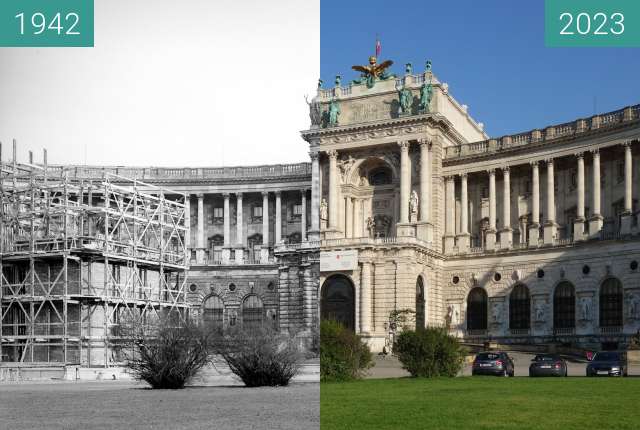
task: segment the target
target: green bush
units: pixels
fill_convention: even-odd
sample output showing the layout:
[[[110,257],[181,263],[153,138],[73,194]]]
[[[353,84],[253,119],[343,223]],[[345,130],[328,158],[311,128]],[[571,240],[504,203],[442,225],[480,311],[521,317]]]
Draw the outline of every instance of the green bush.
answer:
[[[444,328],[427,328],[416,331],[404,331],[397,337],[394,347],[394,352],[405,369],[414,377],[456,376],[462,368],[464,360],[465,353],[463,348],[456,339],[448,334]]]
[[[330,381],[344,381],[356,379],[362,377],[365,370],[369,368],[373,365],[371,352],[367,344],[357,335],[352,331],[346,328],[339,323],[334,321],[322,321],[320,325],[320,357],[321,381],[325,382]]]

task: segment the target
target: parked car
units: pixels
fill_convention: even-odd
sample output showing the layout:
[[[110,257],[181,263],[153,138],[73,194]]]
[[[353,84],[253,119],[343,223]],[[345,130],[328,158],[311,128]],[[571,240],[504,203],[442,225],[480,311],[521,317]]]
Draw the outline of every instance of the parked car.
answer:
[[[515,372],[513,360],[511,358],[507,353],[498,351],[496,352],[482,352],[476,355],[472,367],[472,375],[484,375],[507,376],[513,377]]]
[[[546,376],[559,376],[566,377],[568,372],[567,369],[567,362],[558,355],[550,354],[540,354],[535,356],[530,365],[529,370],[529,377]]]
[[[628,368],[627,356],[626,352],[620,351],[602,351],[596,353],[591,362],[588,363],[586,369],[586,376],[627,376]]]

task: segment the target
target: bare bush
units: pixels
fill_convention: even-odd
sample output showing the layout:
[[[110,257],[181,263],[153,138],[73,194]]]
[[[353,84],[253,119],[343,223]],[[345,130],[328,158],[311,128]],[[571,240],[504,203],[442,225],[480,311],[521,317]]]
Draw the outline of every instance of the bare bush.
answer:
[[[226,334],[220,345],[216,348],[225,360],[233,373],[239,377],[247,387],[270,386],[286,386],[299,371],[303,356],[298,339],[288,333],[278,332],[269,328],[256,328],[235,330]]]
[[[125,326],[123,332],[127,348],[123,349],[126,363],[134,378],[147,382],[153,389],[181,389],[206,365],[210,362],[209,350],[214,332],[188,319],[183,319],[174,313],[169,315],[163,316],[153,323],[142,327],[138,324],[130,323]]]

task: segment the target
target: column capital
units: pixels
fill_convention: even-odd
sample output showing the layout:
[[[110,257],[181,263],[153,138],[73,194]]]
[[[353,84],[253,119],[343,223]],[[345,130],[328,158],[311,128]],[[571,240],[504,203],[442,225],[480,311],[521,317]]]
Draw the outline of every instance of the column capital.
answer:
[[[532,167],[533,168],[538,168],[539,166],[539,160],[534,160],[536,161],[530,161],[529,163]]]
[[[504,175],[509,175],[510,170],[510,166],[506,165],[508,166],[502,166],[501,169]]]
[[[627,141],[623,142],[622,141],[621,146],[622,146],[626,148],[630,148],[632,144],[632,141],[630,140]]]
[[[584,152],[578,152],[573,155],[579,160],[584,158]]]
[[[455,175],[447,175],[443,177],[446,182],[453,181],[454,181],[455,177]]]
[[[197,193],[196,195],[198,199],[202,200],[203,198],[204,200],[204,193]]]
[[[599,148],[595,148],[588,151],[594,156],[592,157],[599,157]]]
[[[325,151],[327,155],[330,159],[337,160],[338,154],[338,152],[337,151],[332,149],[332,150]]]
[[[460,178],[463,179],[467,179],[468,175],[468,173],[466,172],[462,172],[464,173],[459,174]]]
[[[261,193],[263,197],[267,197],[269,196],[269,192],[267,191],[262,191]]]
[[[487,169],[487,174],[488,172],[489,176],[495,176],[495,168],[489,168],[491,169]]]
[[[548,158],[544,160],[547,165],[549,166],[553,166],[554,160],[553,158]]]
[[[229,199],[230,195],[230,193],[228,192],[223,192],[222,194],[225,200]]]
[[[235,195],[236,193],[236,198],[240,198],[240,200],[243,196],[243,192],[236,192]]]
[[[277,190],[273,193],[277,196],[275,197],[280,197],[282,193],[282,191],[281,190]]]
[[[432,146],[432,140],[424,138],[418,140],[418,143],[421,148],[426,148],[424,149],[430,150]]]
[[[318,160],[319,156],[319,153],[316,151],[312,151],[308,153],[310,154],[309,155],[311,160],[314,161]]]
[[[401,150],[401,152],[403,152],[408,151],[409,147],[409,142],[407,141],[398,141],[397,143]]]
[[[304,188],[300,190],[301,195],[306,198],[306,194],[310,191],[309,190],[308,188]]]

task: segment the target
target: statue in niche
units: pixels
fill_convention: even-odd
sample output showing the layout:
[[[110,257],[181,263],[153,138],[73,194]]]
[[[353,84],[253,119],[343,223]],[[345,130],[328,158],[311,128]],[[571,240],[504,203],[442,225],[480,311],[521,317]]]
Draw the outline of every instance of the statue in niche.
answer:
[[[398,90],[399,101],[398,114],[401,115],[406,115],[411,113],[412,95],[411,91],[408,88],[404,87]]]
[[[627,296],[628,308],[628,313],[629,319],[637,320],[640,319],[640,298],[635,294],[630,294]]]
[[[320,206],[320,218],[322,221],[326,221],[328,218],[328,207],[326,199],[323,198],[321,201]]]
[[[591,298],[589,297],[581,297],[579,302],[580,312],[580,320],[584,321],[588,321],[591,320]]]
[[[545,303],[541,302],[537,302],[534,307],[535,319],[538,322],[544,322],[545,318],[545,307],[546,309]]]
[[[367,229],[370,238],[376,237],[375,236],[375,223],[373,218],[372,217],[368,217],[366,221]]]
[[[328,113],[328,126],[330,127],[337,126],[338,124],[339,114],[340,116],[341,112],[338,102],[334,97],[329,104]]]
[[[498,302],[494,302],[492,305],[491,309],[492,321],[494,324],[499,324],[501,319],[502,311],[502,303]]]
[[[305,100],[309,108],[309,115],[312,126],[320,126],[322,119],[322,113],[320,104],[316,98],[312,99],[310,103],[306,95]]]
[[[431,82],[424,82],[420,89],[420,94],[419,109],[420,113],[430,113],[430,104],[432,99],[433,87]]]
[[[388,237],[390,228],[392,223],[392,219],[388,215],[378,214],[373,218],[374,224],[374,237]]]
[[[409,210],[412,221],[412,223],[414,218],[417,218],[418,210],[419,200],[417,192],[413,190],[410,197],[409,206]]]
[[[447,308],[446,322],[448,326],[454,326],[459,324],[460,320],[460,313],[459,308],[457,304],[450,304]]]

